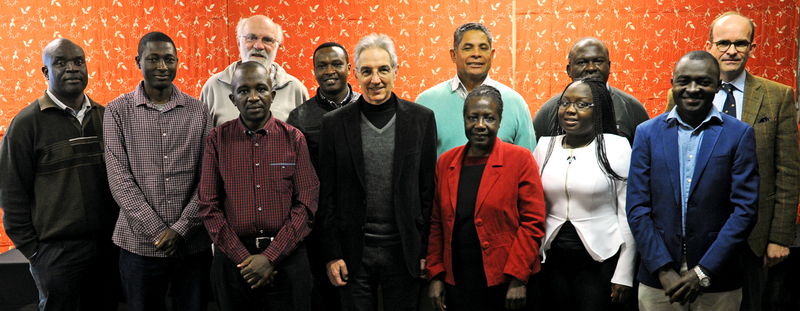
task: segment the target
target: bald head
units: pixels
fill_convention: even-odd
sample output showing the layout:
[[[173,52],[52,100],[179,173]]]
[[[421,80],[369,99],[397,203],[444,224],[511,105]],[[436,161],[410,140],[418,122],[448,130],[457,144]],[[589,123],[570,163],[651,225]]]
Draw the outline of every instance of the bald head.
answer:
[[[608,50],[604,43],[598,39],[593,37],[587,37],[579,40],[573,45],[569,52],[567,70],[568,75],[573,81],[582,79],[593,78],[607,83],[611,64]]]
[[[231,80],[232,94],[228,96],[240,112],[241,119],[250,130],[256,130],[263,127],[271,116],[270,108],[275,95],[272,86],[267,69],[260,63],[251,61],[242,63],[236,69]]]
[[[237,45],[239,48],[242,61],[256,61],[261,63],[269,68],[275,60],[279,46],[283,43],[283,36],[281,27],[269,18],[263,15],[255,15],[250,17],[241,19],[237,26]]]
[[[82,48],[68,39],[61,38],[51,41],[43,50],[43,64],[42,71],[44,75],[48,80],[48,90],[63,102],[80,99],[88,83],[88,71],[86,65],[86,61],[85,54]]]

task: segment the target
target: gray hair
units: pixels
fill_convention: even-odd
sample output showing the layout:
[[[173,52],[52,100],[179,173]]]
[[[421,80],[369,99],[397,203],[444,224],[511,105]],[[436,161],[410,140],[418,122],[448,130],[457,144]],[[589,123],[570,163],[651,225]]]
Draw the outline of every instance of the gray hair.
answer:
[[[468,31],[477,30],[482,31],[486,35],[489,42],[489,46],[492,47],[492,35],[490,31],[484,24],[480,23],[471,22],[463,24],[456,29],[454,33],[454,50],[458,50],[458,46],[459,46],[463,38],[463,34]]]
[[[373,33],[360,39],[355,47],[354,56],[354,62],[357,69],[360,64],[360,55],[364,50],[372,48],[379,48],[385,50],[390,56],[392,68],[397,68],[397,58],[394,44],[390,37],[384,34],[379,34]]]
[[[237,37],[240,37],[246,35],[242,33],[244,26],[250,19],[255,18],[260,18],[264,19],[267,25],[272,27],[276,30],[277,34],[277,38],[275,38],[278,42],[282,44],[284,38],[283,37],[282,27],[271,19],[263,15],[256,15],[240,19],[237,25],[236,29]]]

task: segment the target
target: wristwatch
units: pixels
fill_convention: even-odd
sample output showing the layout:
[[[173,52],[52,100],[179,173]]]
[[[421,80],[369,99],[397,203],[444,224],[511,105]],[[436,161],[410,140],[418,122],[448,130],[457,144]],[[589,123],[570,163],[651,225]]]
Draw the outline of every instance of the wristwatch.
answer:
[[[699,279],[699,283],[701,287],[706,288],[710,287],[710,277],[707,276],[702,270],[699,265],[694,267],[693,271],[695,272]]]

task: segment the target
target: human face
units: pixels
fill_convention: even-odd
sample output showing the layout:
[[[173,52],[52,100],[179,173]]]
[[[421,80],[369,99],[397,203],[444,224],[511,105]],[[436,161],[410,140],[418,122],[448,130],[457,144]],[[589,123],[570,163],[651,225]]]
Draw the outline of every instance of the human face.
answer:
[[[572,54],[567,69],[568,75],[573,81],[588,78],[594,78],[607,83],[610,72],[611,63],[608,57],[608,51],[600,42],[592,41],[585,41],[571,51]]]
[[[720,51],[713,42],[706,42],[706,51],[712,54],[719,62],[722,80],[729,82],[739,76],[744,70],[747,61],[753,53],[756,47],[755,43],[751,43],[749,47],[743,52],[738,51],[733,44],[724,52]],[[718,20],[712,31],[712,35],[714,42],[727,41],[733,43],[739,41],[745,41],[750,42],[751,33],[751,29],[748,19],[735,15],[731,15]]]
[[[347,91],[347,80],[351,67],[347,60],[344,52],[338,47],[328,47],[318,50],[314,56],[314,67],[315,77],[319,85],[319,90],[329,98],[336,94],[339,94]]]
[[[472,79],[483,80],[488,74],[495,51],[492,47],[487,36],[483,31],[477,30],[470,30],[463,33],[462,41],[459,44],[457,52],[451,48],[450,52],[451,60],[457,65],[457,73],[460,79]]]
[[[142,55],[136,56],[137,67],[141,70],[145,83],[145,87],[159,90],[163,90],[171,87],[173,81],[176,75],[178,64],[177,52],[174,46],[167,42],[148,42],[145,49],[143,51]]]
[[[276,57],[278,48],[280,44],[278,41],[279,35],[276,28],[269,24],[263,18],[255,17],[251,17],[242,28],[241,36],[237,40],[237,44],[239,48],[241,58],[243,62],[250,61],[257,61],[269,69]]]
[[[689,118],[698,119],[704,118],[713,105],[713,101],[716,94],[720,87],[720,83],[719,76],[710,60],[702,60],[682,59],[676,65],[671,82],[673,95],[677,111],[684,121]]]
[[[82,94],[88,83],[88,73],[85,56],[83,49],[69,41],[61,40],[58,45],[52,52],[45,56],[44,60],[45,64],[42,68],[43,73],[49,82],[49,91],[58,97],[72,97]]]
[[[243,68],[235,74],[232,80],[232,88],[233,92],[229,97],[233,103],[239,110],[242,119],[249,129],[255,130],[264,126],[271,115],[270,109],[275,93],[272,89],[271,81],[265,68],[259,67],[253,67],[249,68]]]
[[[397,72],[397,68],[392,68],[390,55],[387,51],[381,48],[369,48],[361,52],[359,68],[357,68],[357,74],[358,82],[362,90],[365,101],[373,105],[379,105],[387,101],[391,96],[391,92]]]
[[[501,116],[498,112],[498,106],[494,101],[487,97],[474,97],[467,102],[464,117],[465,133],[471,146],[467,153],[471,156],[484,156],[490,154],[493,147],[501,121]]]
[[[558,120],[560,125],[564,130],[569,139],[575,138],[577,139],[595,137],[593,113],[595,107],[588,107],[585,109],[579,109],[574,103],[565,108],[559,105],[558,112]],[[589,85],[581,82],[576,82],[569,86],[564,92],[561,99],[562,102],[578,102],[593,103],[593,96]]]

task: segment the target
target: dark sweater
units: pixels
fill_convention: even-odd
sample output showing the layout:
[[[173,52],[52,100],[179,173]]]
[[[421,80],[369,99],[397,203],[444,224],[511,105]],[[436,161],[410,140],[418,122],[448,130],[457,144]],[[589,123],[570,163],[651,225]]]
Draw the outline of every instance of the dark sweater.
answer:
[[[120,209],[110,194],[105,165],[102,131],[102,122],[105,108],[91,100],[92,109],[85,115],[82,126],[75,117],[60,109],[46,94],[21,111],[12,121],[3,139],[0,149],[0,205],[3,210],[3,222],[7,234],[18,249],[28,258],[34,254],[40,242],[85,238],[110,239]]]

